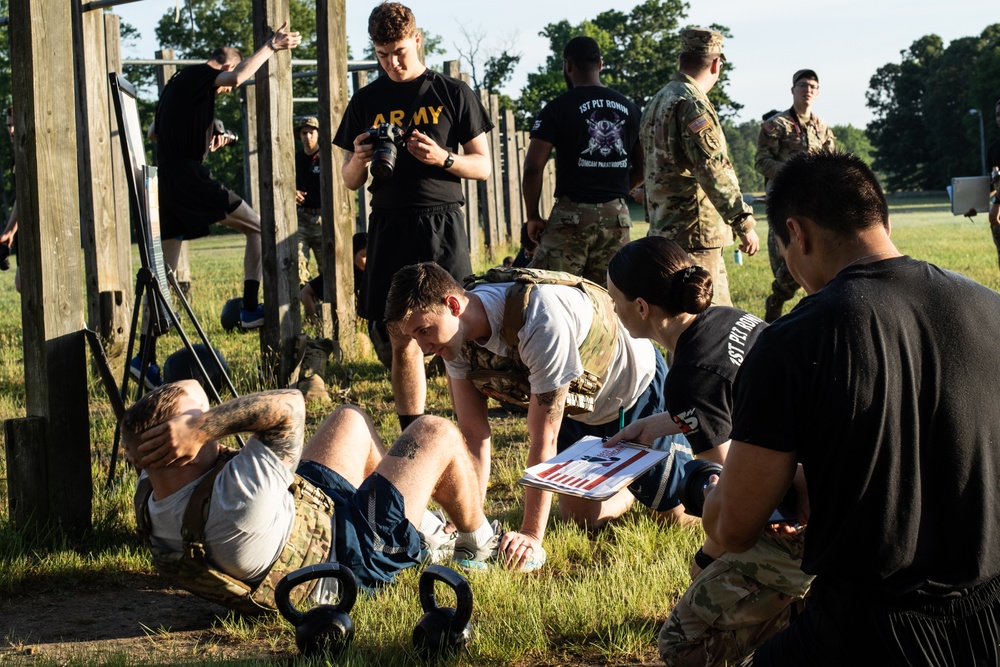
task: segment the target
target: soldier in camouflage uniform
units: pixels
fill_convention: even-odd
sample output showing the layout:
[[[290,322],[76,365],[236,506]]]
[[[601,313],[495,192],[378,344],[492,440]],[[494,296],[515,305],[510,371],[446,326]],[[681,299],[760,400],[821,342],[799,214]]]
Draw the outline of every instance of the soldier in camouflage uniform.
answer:
[[[643,112],[640,132],[645,158],[645,203],[650,235],[661,235],[675,241],[691,255],[693,261],[711,272],[714,288],[713,305],[732,305],[722,253],[723,247],[733,244],[733,233],[740,238],[740,250],[750,255],[757,253],[759,243],[751,207],[744,202],[734,168],[728,157],[726,142],[714,107],[706,95],[718,81],[725,58],[722,52],[722,35],[714,30],[694,27],[682,30],[679,69],[670,82],[653,97]]]
[[[298,227],[297,233],[298,239],[299,282],[302,286],[311,279],[308,267],[310,251],[316,260],[318,274],[323,270],[323,244],[321,210],[320,156],[318,141],[319,124],[317,117],[308,117],[302,120],[297,130],[302,144],[302,150],[297,152],[295,157],[296,171],[296,196]]]
[[[814,70],[804,69],[793,74],[793,106],[786,111],[777,113],[765,119],[758,135],[755,169],[763,175],[768,185],[788,160],[800,153],[834,149],[835,138],[829,127],[811,110],[819,89],[818,78]],[[765,322],[771,322],[781,315],[783,304],[794,296],[795,291],[800,287],[788,271],[778,249],[774,229],[768,229],[768,254],[774,278],[771,295],[767,297],[765,304]]]
[[[569,272],[601,285],[605,285],[608,260],[630,239],[631,217],[626,198],[630,189],[642,182],[642,149],[638,137],[640,111],[632,101],[600,83],[602,61],[598,44],[590,37],[576,36],[564,48],[564,74],[569,90],[546,104],[535,120],[525,158],[523,188],[529,237],[539,244],[529,267]],[[554,147],[556,154],[556,202],[546,222],[538,213],[544,168]]]
[[[335,543],[328,556],[351,569],[362,587],[370,589],[393,582],[396,572],[419,562],[424,533],[440,526],[442,521],[425,510],[430,498],[438,501],[457,528],[456,546],[471,544],[474,549],[494,538],[495,531],[484,515],[478,477],[459,430],[447,420],[425,415],[410,425],[386,452],[369,417],[356,406],[340,406],[327,418],[303,448],[306,413],[302,394],[297,390],[276,390],[240,397],[211,408],[200,384],[190,380],[166,384],[145,395],[128,410],[122,424],[123,442],[129,460],[144,471],[141,480],[150,480],[154,497],[147,502],[152,545],[175,552],[183,550],[182,526],[188,502],[201,476],[214,468],[224,453],[219,440],[242,432],[251,434],[243,448],[222,465],[213,484],[204,529],[205,558],[216,568],[245,584],[258,581],[268,573],[292,532],[296,509],[288,488],[301,477],[331,499],[334,507]],[[297,569],[295,563],[283,563],[287,570]]]

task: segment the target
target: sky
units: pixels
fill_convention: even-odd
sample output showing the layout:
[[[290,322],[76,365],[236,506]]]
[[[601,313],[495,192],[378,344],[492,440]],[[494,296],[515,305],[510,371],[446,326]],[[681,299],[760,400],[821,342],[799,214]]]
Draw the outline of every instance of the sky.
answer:
[[[938,34],[946,44],[957,38],[979,35],[988,24],[1000,22],[1000,13],[994,0],[813,0],[807,3],[784,0],[689,0],[689,11],[682,25],[727,25],[733,37],[724,43],[725,55],[734,68],[730,75],[729,96],[744,107],[737,121],[753,119],[773,108],[787,108],[791,103],[791,76],[797,69],[808,68],[817,72],[821,90],[813,109],[830,125],[849,124],[862,129],[872,118],[864,97],[871,77],[880,66],[900,60],[900,53],[923,35]],[[467,46],[462,33],[483,34],[482,53],[497,52],[512,44],[523,56],[512,80],[502,91],[516,98],[529,73],[538,70],[549,53],[548,41],[537,34],[545,25],[565,19],[575,24],[613,8],[626,12],[641,1],[583,0],[470,0],[446,2],[442,0],[402,0],[414,11],[419,27],[442,38],[447,54],[429,57],[429,66],[458,58],[458,48]],[[179,0],[141,0],[109,9],[140,30],[143,38],[134,48],[123,50],[123,58],[152,58],[157,47],[154,29],[161,15],[174,12]],[[355,57],[360,57],[367,41],[367,17],[377,0],[346,0],[347,35]]]

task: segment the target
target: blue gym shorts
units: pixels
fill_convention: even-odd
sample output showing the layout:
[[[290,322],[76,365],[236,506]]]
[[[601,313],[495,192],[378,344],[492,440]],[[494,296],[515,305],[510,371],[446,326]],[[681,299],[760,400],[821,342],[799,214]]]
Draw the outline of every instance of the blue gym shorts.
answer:
[[[335,504],[335,547],[338,562],[350,568],[357,578],[360,585],[370,592],[394,581],[396,572],[420,562],[420,539],[418,531],[406,517],[403,497],[388,479],[374,472],[357,489],[337,472],[314,461],[302,460],[296,472],[322,490]]]
[[[689,443],[682,434],[658,438],[652,445],[653,449],[671,452],[665,459],[634,480],[628,487],[639,502],[655,511],[667,511],[679,505],[677,490],[683,480],[683,465],[693,458]],[[664,383],[667,373],[667,366],[662,354],[657,352],[655,373],[650,383],[633,405],[625,413],[625,423],[629,424],[639,419],[666,411],[664,393]],[[557,449],[561,452],[585,436],[610,437],[620,430],[617,420],[598,425],[585,424],[564,415],[557,440]]]

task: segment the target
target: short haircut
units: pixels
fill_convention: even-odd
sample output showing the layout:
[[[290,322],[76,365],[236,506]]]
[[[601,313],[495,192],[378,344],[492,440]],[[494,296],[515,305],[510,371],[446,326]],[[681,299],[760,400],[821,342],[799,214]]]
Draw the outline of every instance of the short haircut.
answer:
[[[375,6],[369,17],[368,27],[369,37],[374,44],[388,44],[400,41],[414,36],[417,30],[414,14],[408,7],[397,2],[383,2]]]
[[[838,235],[844,236],[880,225],[887,228],[889,223],[888,207],[880,184],[872,171],[865,162],[853,154],[840,151],[821,151],[812,153],[801,153],[790,159],[772,181],[766,205],[768,223],[783,244],[788,244],[790,236],[785,223],[788,218],[795,216],[807,217],[821,227]]]
[[[711,304],[714,290],[710,272],[702,267],[694,265],[686,251],[673,241],[659,236],[649,236],[632,241],[621,248],[611,259],[608,266],[608,274],[611,281],[625,297],[632,301],[641,297],[648,303],[662,308],[666,314],[673,316],[682,313],[698,314],[706,310]]]
[[[238,64],[242,59],[242,55],[240,51],[234,47],[226,46],[215,48],[209,59],[221,65],[234,64]]]
[[[565,60],[572,62],[575,66],[589,71],[599,68],[601,63],[601,53],[598,43],[593,38],[581,35],[573,38],[568,42],[564,48],[563,56]]]
[[[145,431],[177,416],[178,403],[185,394],[184,388],[175,383],[166,383],[141,397],[138,401],[128,408],[122,420],[121,428],[123,445],[130,450],[138,445],[138,436]]]
[[[385,319],[388,324],[397,324],[403,322],[416,310],[428,311],[443,307],[445,298],[450,295],[464,294],[465,290],[447,271],[434,262],[424,262],[403,267],[394,275],[388,294],[385,312]]]
[[[679,56],[679,66],[681,70],[699,73],[709,68],[716,59],[720,59],[725,60],[723,55],[719,53],[708,54],[704,53],[682,52]]]

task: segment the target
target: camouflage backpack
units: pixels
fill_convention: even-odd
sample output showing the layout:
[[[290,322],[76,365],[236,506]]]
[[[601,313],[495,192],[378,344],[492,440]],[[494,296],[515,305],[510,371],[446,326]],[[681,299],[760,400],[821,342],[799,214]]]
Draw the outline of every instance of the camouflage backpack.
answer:
[[[280,554],[262,580],[253,587],[216,569],[206,558],[204,533],[214,482],[223,465],[237,453],[231,450],[221,455],[215,468],[199,482],[187,504],[182,523],[183,552],[175,552],[157,546],[151,542],[148,503],[153,491],[148,478],[142,478],[137,486],[134,501],[138,531],[150,548],[154,567],[176,586],[208,600],[244,613],[254,614],[276,610],[274,591],[279,581],[288,573],[306,566],[327,561],[330,556],[334,538],[332,521],[334,510],[333,502],[320,490],[297,474],[289,488],[295,503],[295,517],[290,535]],[[289,600],[298,607],[312,592],[317,580],[293,588]]]
[[[511,349],[513,357],[503,357],[471,342],[466,344],[465,350],[472,368],[467,377],[480,392],[501,402],[527,408],[530,398],[529,371],[520,358],[518,333],[524,326],[526,309],[532,292],[536,285],[564,285],[578,288],[588,296],[593,306],[594,314],[590,329],[578,351],[584,370],[583,374],[570,382],[565,408],[566,414],[579,414],[594,411],[594,398],[603,385],[605,376],[616,351],[618,334],[618,321],[610,295],[602,286],[570,273],[526,268],[496,267],[481,275],[471,275],[464,280],[465,290],[472,290],[475,286],[486,283],[513,283],[507,290],[501,338]]]

